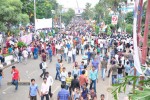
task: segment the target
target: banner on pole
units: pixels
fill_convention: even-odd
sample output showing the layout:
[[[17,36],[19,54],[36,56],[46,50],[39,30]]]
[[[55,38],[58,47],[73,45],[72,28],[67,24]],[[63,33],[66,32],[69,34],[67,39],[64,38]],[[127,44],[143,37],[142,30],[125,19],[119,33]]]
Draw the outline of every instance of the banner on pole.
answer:
[[[118,15],[112,15],[112,19],[111,22],[114,26],[115,25],[118,23]]]
[[[48,19],[36,19],[35,22],[35,26],[36,30],[46,28],[52,28],[52,18]]]

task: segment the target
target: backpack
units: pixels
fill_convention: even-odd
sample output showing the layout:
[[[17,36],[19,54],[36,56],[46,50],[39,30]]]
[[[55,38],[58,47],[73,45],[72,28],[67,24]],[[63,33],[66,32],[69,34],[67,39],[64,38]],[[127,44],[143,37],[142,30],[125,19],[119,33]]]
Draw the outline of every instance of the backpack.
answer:
[[[42,66],[43,63],[40,63],[39,67],[40,67],[41,70],[43,68],[43,64]]]

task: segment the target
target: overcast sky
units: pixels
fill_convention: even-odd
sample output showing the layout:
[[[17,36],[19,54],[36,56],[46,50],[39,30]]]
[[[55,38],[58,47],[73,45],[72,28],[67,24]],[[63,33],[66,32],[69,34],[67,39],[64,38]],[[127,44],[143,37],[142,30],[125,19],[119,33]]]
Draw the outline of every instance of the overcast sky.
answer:
[[[62,4],[64,8],[71,8],[75,9],[78,8],[77,5],[76,0],[57,0],[57,1],[61,6]],[[96,2],[97,4],[99,0],[77,0],[78,2],[79,8],[83,8],[81,9],[85,8],[85,4],[87,3],[91,3],[93,7],[94,5],[95,7]]]

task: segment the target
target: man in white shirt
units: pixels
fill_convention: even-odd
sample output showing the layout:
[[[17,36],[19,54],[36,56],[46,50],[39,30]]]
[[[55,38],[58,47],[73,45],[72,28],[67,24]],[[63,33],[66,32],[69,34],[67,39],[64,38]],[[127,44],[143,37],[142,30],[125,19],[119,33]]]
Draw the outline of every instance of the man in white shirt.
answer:
[[[51,98],[53,94],[52,95],[51,88],[52,86],[54,81],[53,80],[52,76],[49,75],[49,72],[46,72],[47,83],[46,81],[47,85],[48,83],[49,89],[49,93],[48,93]]]
[[[68,52],[68,63],[71,63],[72,54],[72,50],[70,49]]]
[[[67,61],[67,57],[68,49],[65,45],[64,50],[64,57],[65,61]]]
[[[72,52],[72,57],[74,63],[76,60],[76,49],[77,48],[73,47]]]
[[[67,75],[66,68],[64,66],[60,75],[62,84],[66,84],[66,80],[68,73]]]
[[[28,52],[25,48],[22,53],[25,60],[25,64],[27,64]]]
[[[43,71],[41,75],[40,76],[42,79],[43,74],[45,79],[45,76],[47,65],[46,61],[44,61],[40,64],[42,64],[42,71]]]
[[[48,96],[49,89],[49,85],[47,83],[47,79],[45,78],[43,78],[43,82],[41,86],[41,100],[44,100],[44,97],[46,97],[46,100],[49,100],[49,94]]]

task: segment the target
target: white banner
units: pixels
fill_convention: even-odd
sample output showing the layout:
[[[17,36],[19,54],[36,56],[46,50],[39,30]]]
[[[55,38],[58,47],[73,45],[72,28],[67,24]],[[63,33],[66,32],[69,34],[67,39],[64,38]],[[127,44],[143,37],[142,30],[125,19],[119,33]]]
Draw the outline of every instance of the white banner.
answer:
[[[46,28],[52,28],[52,18],[48,19],[36,19],[35,22],[35,28],[36,30]]]
[[[139,51],[137,44],[137,31],[136,33],[137,26],[136,28],[137,22],[137,18],[138,6],[139,0],[136,0],[135,4],[134,13],[133,27],[133,38],[134,46],[133,44],[134,48],[134,65],[137,71],[141,74],[143,73],[141,67],[139,55],[138,49]]]

